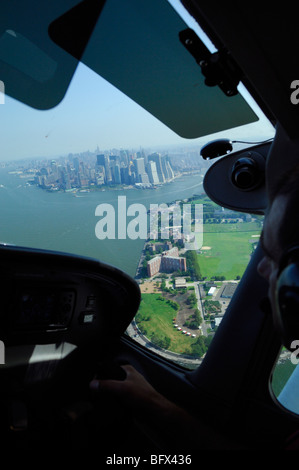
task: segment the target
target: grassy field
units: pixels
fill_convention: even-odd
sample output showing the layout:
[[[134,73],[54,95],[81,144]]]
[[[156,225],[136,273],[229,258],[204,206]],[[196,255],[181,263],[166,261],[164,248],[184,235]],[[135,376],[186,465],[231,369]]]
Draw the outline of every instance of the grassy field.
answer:
[[[287,382],[292,373],[296,367],[296,365],[292,364],[290,360],[288,360],[283,363],[279,364],[276,364],[276,365],[273,372],[272,381],[272,388],[275,395],[277,397]]]
[[[254,223],[239,223],[235,224],[204,224],[203,247],[198,255],[200,268],[202,276],[209,278],[213,276],[225,276],[226,279],[236,279],[237,276],[242,276],[249,261],[252,252],[253,242],[258,240],[260,229],[258,225]]]
[[[201,251],[198,255],[201,275],[210,278],[213,276],[225,276],[226,279],[234,279],[238,276],[242,277],[245,269],[249,261],[253,248],[254,242],[258,241],[261,228],[260,222],[240,222],[231,224],[208,223],[204,224],[203,245]],[[177,312],[167,301],[167,295],[160,293],[142,293],[142,301],[136,319],[139,326],[143,330],[145,335],[149,340],[155,334],[161,337],[165,337],[170,339],[169,350],[180,354],[191,354],[191,345],[196,343],[197,339],[184,335],[174,327],[173,319],[177,316]],[[181,304],[181,309],[185,307],[182,302],[183,298],[170,297],[174,300]]]
[[[170,345],[169,350],[178,353],[189,354],[191,351],[190,345],[196,342],[196,338],[187,337],[183,333],[178,331],[173,325],[173,320],[176,316],[176,312],[166,301],[166,299],[160,300],[161,296],[160,294],[142,294],[142,299],[137,318],[145,318],[138,324],[145,328],[146,332],[146,336],[150,339],[151,335],[158,332],[170,338]]]

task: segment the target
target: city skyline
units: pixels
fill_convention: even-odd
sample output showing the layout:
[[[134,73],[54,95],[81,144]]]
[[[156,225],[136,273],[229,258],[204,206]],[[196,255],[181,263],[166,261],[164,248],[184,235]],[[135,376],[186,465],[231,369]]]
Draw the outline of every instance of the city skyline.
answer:
[[[106,186],[122,185],[140,187],[154,187],[173,180],[175,176],[187,171],[198,171],[209,166],[209,163],[204,161],[200,158],[199,151],[187,152],[168,153],[162,154],[158,152],[148,153],[144,150],[134,152],[122,149],[115,149],[110,153],[93,153],[87,152],[83,155],[73,154],[56,159],[40,160],[29,160],[25,161],[17,167],[22,174],[30,178],[30,182],[48,190],[61,190],[88,189]]]

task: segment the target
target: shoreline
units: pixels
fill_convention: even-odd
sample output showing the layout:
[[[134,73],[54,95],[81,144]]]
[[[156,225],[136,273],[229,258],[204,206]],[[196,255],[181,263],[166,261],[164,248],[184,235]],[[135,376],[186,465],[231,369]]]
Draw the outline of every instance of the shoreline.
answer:
[[[140,190],[155,190],[160,188],[166,185],[174,183],[176,179],[195,175],[205,176],[201,174],[201,170],[195,170],[191,171],[181,172],[177,174],[172,178],[162,183],[136,183],[133,185],[118,184],[106,185],[97,186],[93,184],[81,187],[73,187],[65,189],[53,183],[50,187],[44,187],[36,183],[33,179],[36,175],[25,173],[21,170],[8,171],[9,174],[13,174],[17,176],[22,179],[28,179],[27,183],[31,185],[39,188],[50,193],[55,193],[59,192],[63,193],[92,192],[115,191]]]

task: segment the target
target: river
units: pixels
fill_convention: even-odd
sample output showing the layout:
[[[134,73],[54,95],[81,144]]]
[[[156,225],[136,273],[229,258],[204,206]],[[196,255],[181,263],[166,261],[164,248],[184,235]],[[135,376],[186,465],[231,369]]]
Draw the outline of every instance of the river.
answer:
[[[172,182],[155,189],[137,189],[79,192],[75,195],[69,192],[58,192],[50,193],[34,185],[29,185],[26,178],[21,178],[19,174],[12,173],[13,167],[0,168],[0,206],[1,210],[0,241],[17,245],[31,247],[62,251],[92,257],[115,266],[134,276],[145,239],[108,239],[100,240],[96,237],[95,230],[96,224],[99,219],[95,214],[96,207],[100,204],[111,204],[114,208],[117,220],[118,196],[126,196],[126,205],[137,203],[143,204],[148,210],[151,204],[160,204],[188,198],[195,194],[203,193],[202,178],[199,174],[179,177]]]

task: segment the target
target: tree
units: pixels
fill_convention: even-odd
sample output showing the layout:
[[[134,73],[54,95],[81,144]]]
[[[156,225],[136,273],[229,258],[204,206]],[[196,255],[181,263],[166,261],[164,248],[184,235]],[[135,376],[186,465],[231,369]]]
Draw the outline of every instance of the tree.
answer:
[[[192,356],[198,357],[202,357],[205,353],[207,349],[205,343],[204,338],[201,336],[199,336],[197,340],[191,347],[192,352]]]
[[[198,329],[199,325],[202,323],[202,319],[200,313],[201,312],[197,309],[196,308],[193,315],[192,315],[185,321],[184,326],[186,326],[189,328],[194,329]]]
[[[196,307],[197,303],[197,299],[195,294],[193,291],[189,296],[187,300],[186,299],[186,303],[192,307]]]
[[[200,311],[197,309],[195,309],[194,318],[195,321],[199,326],[202,322],[202,318],[200,314]]]
[[[201,274],[200,267],[198,261],[198,257],[195,251],[193,250],[188,250],[185,255],[187,264],[187,270],[190,275],[197,280],[201,280]]]
[[[205,354],[209,347],[213,337],[211,336],[199,336],[196,342],[191,346],[192,352],[191,354],[196,357],[201,357]]]
[[[150,338],[152,343],[159,347],[163,349],[168,349],[171,341],[169,337],[163,336],[157,333],[153,333]]]

